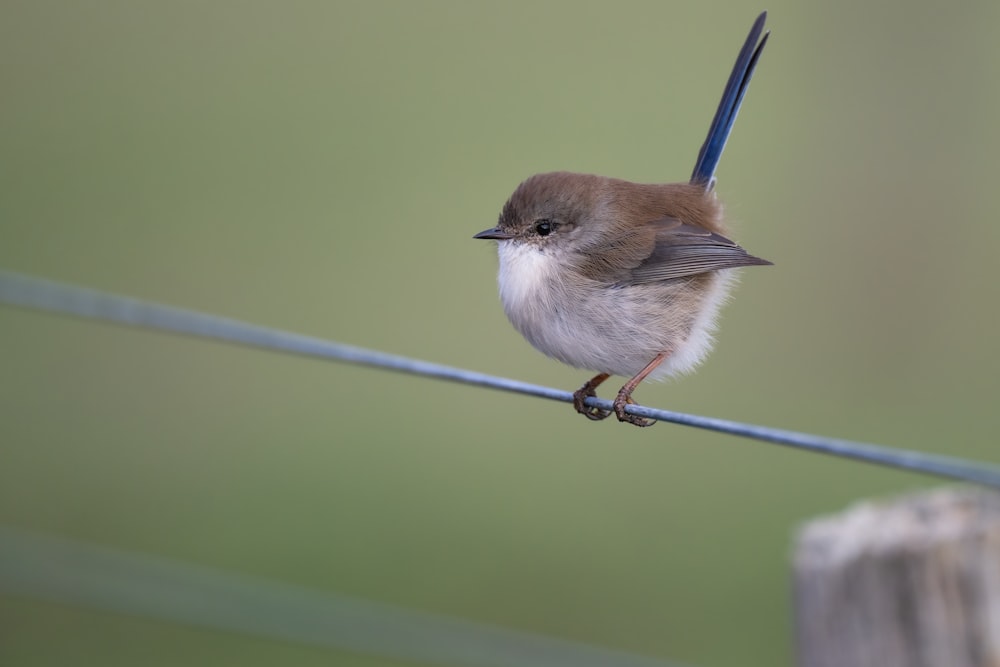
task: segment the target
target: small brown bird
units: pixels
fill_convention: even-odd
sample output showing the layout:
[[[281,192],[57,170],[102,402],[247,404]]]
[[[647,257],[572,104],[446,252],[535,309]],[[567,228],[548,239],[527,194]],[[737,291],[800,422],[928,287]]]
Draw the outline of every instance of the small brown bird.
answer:
[[[625,412],[634,390],[646,377],[659,378],[693,369],[709,353],[716,316],[733,282],[733,268],[771,263],[751,255],[727,237],[721,206],[713,192],[715,170],[769,32],[761,36],[767,12],[758,17],[739,55],[689,183],[638,184],[612,178],[564,172],[538,174],[521,183],[506,203],[495,227],[476,234],[474,238],[499,240],[499,293],[507,316],[518,331],[538,350],[571,366],[599,372],[573,394],[575,410],[594,420],[606,418],[611,413],[584,404],[610,375],[630,376],[613,403],[618,420],[645,427],[653,422]]]

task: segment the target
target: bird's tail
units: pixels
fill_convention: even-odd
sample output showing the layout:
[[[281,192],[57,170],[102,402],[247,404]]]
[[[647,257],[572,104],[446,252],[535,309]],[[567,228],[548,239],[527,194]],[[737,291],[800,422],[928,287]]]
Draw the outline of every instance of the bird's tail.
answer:
[[[698,159],[691,177],[691,182],[695,184],[704,184],[705,190],[711,190],[714,185],[714,175],[760,55],[769,37],[769,31],[761,36],[767,16],[766,10],[758,16],[738,56],[706,139],[699,153]]]

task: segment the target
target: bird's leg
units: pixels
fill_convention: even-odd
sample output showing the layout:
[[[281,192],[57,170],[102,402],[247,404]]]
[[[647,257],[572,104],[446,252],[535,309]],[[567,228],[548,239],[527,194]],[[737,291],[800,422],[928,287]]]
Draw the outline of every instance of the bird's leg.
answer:
[[[656,421],[636,416],[625,412],[627,404],[634,404],[631,394],[640,383],[651,373],[670,355],[667,351],[659,354],[622,387],[613,403],[615,413],[620,421],[630,423],[637,426],[644,427],[653,425]]]
[[[600,420],[604,419],[610,415],[610,411],[589,407],[584,404],[585,399],[589,397],[596,397],[596,388],[611,376],[607,373],[602,373],[595,376],[584,384],[582,387],[573,394],[573,404],[576,411],[592,420]]]

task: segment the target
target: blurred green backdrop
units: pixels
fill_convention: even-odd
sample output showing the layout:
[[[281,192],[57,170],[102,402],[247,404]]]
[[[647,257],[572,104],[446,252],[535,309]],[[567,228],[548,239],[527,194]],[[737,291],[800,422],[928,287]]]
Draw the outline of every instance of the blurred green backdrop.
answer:
[[[572,390],[586,376],[540,356],[507,325],[495,294],[495,251],[470,235],[492,224],[510,191],[530,173],[563,168],[645,181],[686,179],[745,31],[762,6],[753,3],[601,2],[7,2],[0,4],[0,267]],[[0,308],[0,522],[544,634],[712,667],[791,664],[788,545],[798,523],[863,498],[930,486],[935,480],[665,425],[646,430],[580,419],[565,405],[346,366]],[[994,276],[1000,143],[1000,2],[797,3],[769,4],[772,37],[720,168],[719,187],[743,245],[777,265],[748,271],[724,317],[716,352],[696,375],[636,392],[645,404],[1000,462],[995,446],[1000,288]],[[391,664],[374,660],[46,603],[0,600],[3,664]]]

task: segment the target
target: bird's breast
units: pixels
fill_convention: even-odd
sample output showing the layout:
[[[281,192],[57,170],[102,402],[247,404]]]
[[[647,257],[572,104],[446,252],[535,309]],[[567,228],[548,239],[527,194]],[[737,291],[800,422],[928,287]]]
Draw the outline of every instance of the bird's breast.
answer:
[[[658,353],[670,350],[672,358],[662,369],[664,375],[692,368],[709,349],[715,313],[724,297],[729,279],[719,273],[703,276],[697,281],[672,281],[642,285],[616,287],[585,278],[557,256],[526,244],[500,243],[499,291],[506,315],[517,330],[537,349],[549,356],[579,368],[627,376],[638,372]]]

